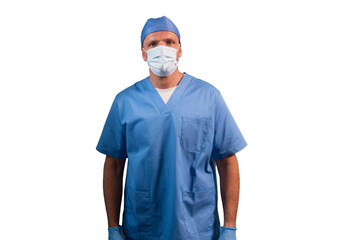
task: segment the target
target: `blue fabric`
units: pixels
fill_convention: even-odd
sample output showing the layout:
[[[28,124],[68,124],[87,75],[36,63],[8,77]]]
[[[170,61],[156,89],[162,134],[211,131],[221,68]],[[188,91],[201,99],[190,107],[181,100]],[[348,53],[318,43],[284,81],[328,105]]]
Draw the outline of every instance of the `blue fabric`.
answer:
[[[220,237],[219,240],[236,240],[236,232],[237,228],[223,227],[221,227]]]
[[[180,34],[176,26],[170,19],[165,16],[158,18],[149,18],[145,24],[142,30],[141,37],[141,47],[143,44],[143,42],[146,36],[153,32],[160,31],[167,31],[174,32],[177,36],[180,43]]]
[[[111,240],[124,240],[124,238],[122,234],[122,228],[120,225],[114,228],[108,228],[108,239]]]
[[[166,105],[148,77],[138,82],[118,93],[113,102],[97,147],[97,151],[116,158],[128,158],[128,162],[124,194],[123,230],[126,237],[137,240],[158,239],[187,240],[218,240],[220,232],[220,225],[217,207],[218,198],[215,161],[239,151],[244,148],[247,144],[233,118],[219,91],[212,85],[202,80],[195,78],[185,73]]]

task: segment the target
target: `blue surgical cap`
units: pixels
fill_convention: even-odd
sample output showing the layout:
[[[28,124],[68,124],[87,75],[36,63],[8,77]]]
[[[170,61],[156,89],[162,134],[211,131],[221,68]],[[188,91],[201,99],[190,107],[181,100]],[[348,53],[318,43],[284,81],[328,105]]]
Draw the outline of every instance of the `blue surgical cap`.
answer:
[[[180,34],[176,26],[170,19],[165,16],[158,18],[149,18],[145,24],[142,31],[141,36],[141,47],[143,44],[143,42],[146,36],[153,32],[160,31],[170,31],[175,33],[178,37],[180,43]]]

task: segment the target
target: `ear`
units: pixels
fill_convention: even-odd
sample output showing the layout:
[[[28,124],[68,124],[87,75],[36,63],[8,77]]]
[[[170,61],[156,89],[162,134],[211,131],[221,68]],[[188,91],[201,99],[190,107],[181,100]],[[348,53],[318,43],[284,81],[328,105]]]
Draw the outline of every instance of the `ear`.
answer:
[[[144,49],[144,48],[141,49],[142,53],[142,57],[144,61],[147,61],[147,54]]]

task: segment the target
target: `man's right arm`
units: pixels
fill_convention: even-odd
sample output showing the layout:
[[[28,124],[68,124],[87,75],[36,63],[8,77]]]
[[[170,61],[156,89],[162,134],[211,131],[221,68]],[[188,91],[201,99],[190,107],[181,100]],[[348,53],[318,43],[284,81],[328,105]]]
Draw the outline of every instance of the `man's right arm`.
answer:
[[[117,227],[119,224],[120,211],[122,195],[123,187],[123,175],[125,163],[126,159],[122,159],[114,158],[106,155],[104,166],[103,183],[103,187],[104,197],[107,215],[108,223],[108,227],[111,228]]]

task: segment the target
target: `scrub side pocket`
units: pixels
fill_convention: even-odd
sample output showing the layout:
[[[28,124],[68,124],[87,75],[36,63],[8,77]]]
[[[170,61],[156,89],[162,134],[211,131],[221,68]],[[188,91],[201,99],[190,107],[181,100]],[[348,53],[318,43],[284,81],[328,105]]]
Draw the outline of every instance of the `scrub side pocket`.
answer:
[[[183,209],[185,217],[185,222],[186,228],[190,235],[198,234],[200,233],[209,231],[213,229],[215,218],[215,192],[213,188],[201,191],[182,191]]]
[[[208,129],[209,122],[207,118],[196,117],[188,116],[182,116],[181,133],[180,145],[186,150],[190,152],[201,152],[202,150],[205,146]]]
[[[137,239],[140,233],[149,233],[152,231],[151,220],[151,211],[150,196],[150,192],[146,191],[137,191],[127,188],[127,195],[125,200],[124,211],[124,227],[125,235],[131,238]]]

